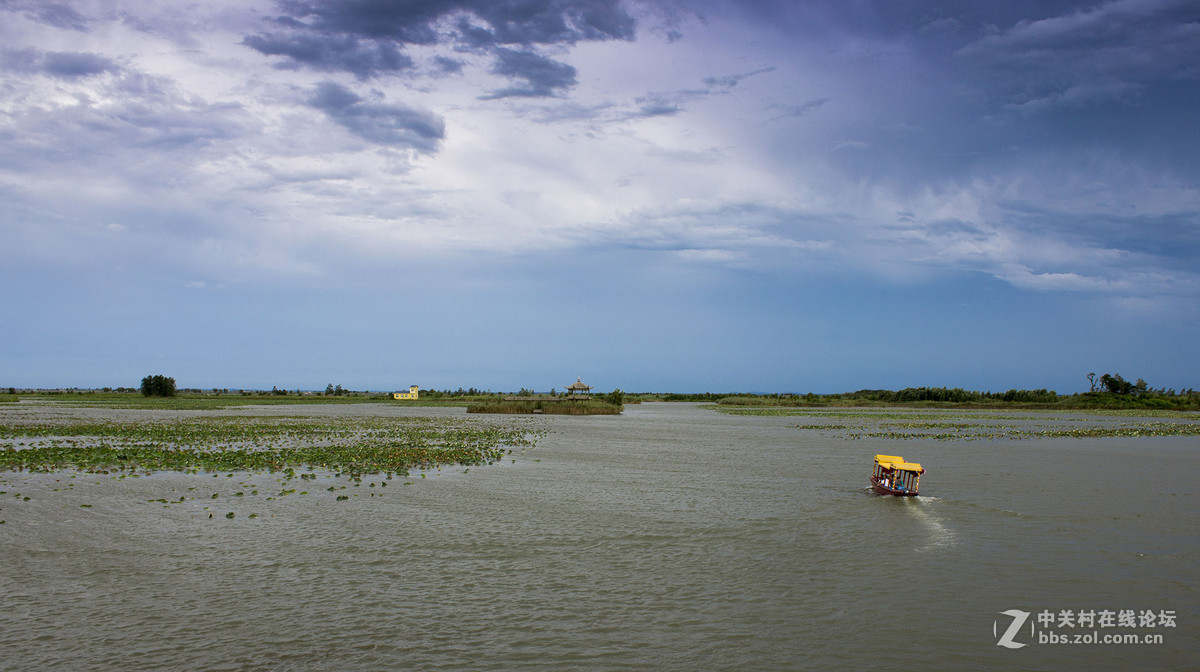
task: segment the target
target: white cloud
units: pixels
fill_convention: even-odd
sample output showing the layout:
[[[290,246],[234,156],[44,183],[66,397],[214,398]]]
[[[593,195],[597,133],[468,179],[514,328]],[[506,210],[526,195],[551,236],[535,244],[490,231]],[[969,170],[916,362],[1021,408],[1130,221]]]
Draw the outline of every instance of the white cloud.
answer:
[[[1022,288],[1127,293],[1163,291],[1172,284],[1156,275],[1128,272],[1130,262],[1154,269],[1161,261],[1145,252],[1123,253],[1120,241],[1086,235],[1054,213],[1103,213],[1116,206],[1130,222],[1164,212],[1200,212],[1196,186],[1166,173],[1072,154],[1007,147],[1009,128],[986,126],[946,103],[955,98],[943,64],[925,63],[906,40],[862,34],[831,45],[791,40],[717,13],[706,22],[680,13],[666,21],[640,5],[638,40],[575,41],[551,46],[499,73],[485,52],[455,52],[445,44],[406,44],[415,65],[401,77],[355,77],[353,70],[285,68],[241,39],[262,33],[275,4],[207,6],[183,17],[155,2],[123,3],[119,12],[78,4],[79,21],[48,24],[27,11],[6,12],[10,68],[1,76],[0,177],[46,228],[101,220],[148,246],[169,239],[191,275],[211,263],[212,273],[326,273],[351,259],[387,260],[466,252],[492,255],[635,247],[715,265],[785,270],[792,264],[887,277],[931,277],[938,269],[990,273]],[[1022,54],[1041,62],[1041,49],[1069,54],[1074,69],[1108,43],[1097,77],[1061,69],[1067,83],[1010,96],[1004,104],[1027,111],[1129,99],[1147,79],[1170,76],[1134,57],[1190,49],[1189,27],[1172,23],[1178,4],[1122,2],[1011,27],[961,50],[958,62],[983,62],[990,72],[1026,72]],[[561,99],[486,98],[517,81]],[[1186,288],[1192,276],[1177,269],[1161,272]],[[456,59],[456,68],[433,68],[437,57]],[[976,144],[971,155],[958,146],[965,138]],[[77,54],[53,62],[48,53]],[[1037,216],[1013,209],[1026,203]],[[1169,47],[1148,42],[1166,36]]]

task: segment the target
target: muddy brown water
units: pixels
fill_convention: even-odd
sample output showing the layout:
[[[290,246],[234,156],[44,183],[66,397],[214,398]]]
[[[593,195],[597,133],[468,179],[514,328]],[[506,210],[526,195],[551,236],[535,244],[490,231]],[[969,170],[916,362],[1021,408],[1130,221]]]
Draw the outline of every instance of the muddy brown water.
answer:
[[[1195,437],[970,441],[851,439],[796,428],[805,418],[727,416],[689,404],[643,404],[614,417],[538,417],[535,424],[550,431],[535,448],[492,467],[441,470],[390,480],[367,476],[360,485],[328,474],[305,484],[273,474],[159,474],[134,478],[81,474],[0,474],[0,669],[11,670],[625,670],[980,669],[1200,669],[1200,527],[1196,504],[1200,450]],[[927,466],[920,499],[882,498],[864,489],[874,453],[899,454]],[[313,413],[467,415],[461,410],[363,406],[309,408]],[[1094,613],[1091,627],[1059,624],[1062,613]],[[1001,647],[1015,613],[1030,614]],[[296,414],[292,407],[235,412]],[[103,416],[132,417],[133,411],[88,411]],[[1114,624],[1096,623],[1109,610]]]

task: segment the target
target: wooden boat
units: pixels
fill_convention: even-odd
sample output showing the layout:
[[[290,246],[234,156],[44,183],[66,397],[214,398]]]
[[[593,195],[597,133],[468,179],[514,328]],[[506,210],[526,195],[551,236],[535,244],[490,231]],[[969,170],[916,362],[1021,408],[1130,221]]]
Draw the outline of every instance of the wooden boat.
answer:
[[[904,496],[917,496],[920,476],[925,470],[917,463],[906,462],[902,456],[876,455],[870,481],[875,492],[881,495]]]

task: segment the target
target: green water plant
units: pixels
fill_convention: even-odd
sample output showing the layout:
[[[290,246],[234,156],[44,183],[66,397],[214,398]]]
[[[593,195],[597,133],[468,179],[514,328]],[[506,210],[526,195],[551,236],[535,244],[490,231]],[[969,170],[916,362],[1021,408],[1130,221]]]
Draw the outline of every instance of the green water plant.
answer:
[[[931,413],[911,412],[803,413],[813,419],[837,416],[844,421],[833,423],[807,422],[793,426],[801,431],[814,432],[845,439],[928,440],[947,441],[1010,440],[1070,438],[1088,439],[1124,437],[1200,436],[1200,419],[1193,414],[1180,414],[1159,418],[1133,418],[1126,414],[1077,412],[1069,414],[1030,411],[1016,416],[987,413]]]
[[[127,475],[164,471],[233,476],[235,472],[281,472],[286,479],[296,478],[298,470],[319,470],[346,474],[357,480],[363,474],[406,473],[413,468],[426,468],[446,464],[477,465],[495,463],[515,447],[531,447],[540,433],[527,425],[473,422],[449,418],[332,418],[288,417],[280,418],[211,416],[185,419],[112,422],[66,418],[25,424],[0,424],[0,470],[45,472],[66,470]]]

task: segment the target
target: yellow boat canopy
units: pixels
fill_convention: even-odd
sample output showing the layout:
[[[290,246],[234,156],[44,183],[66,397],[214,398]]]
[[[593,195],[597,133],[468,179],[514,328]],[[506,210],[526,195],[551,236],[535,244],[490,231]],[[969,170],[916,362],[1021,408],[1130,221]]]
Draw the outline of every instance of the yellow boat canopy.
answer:
[[[876,455],[875,460],[881,467],[888,469],[921,473],[923,470],[919,463],[907,463],[902,456]]]

